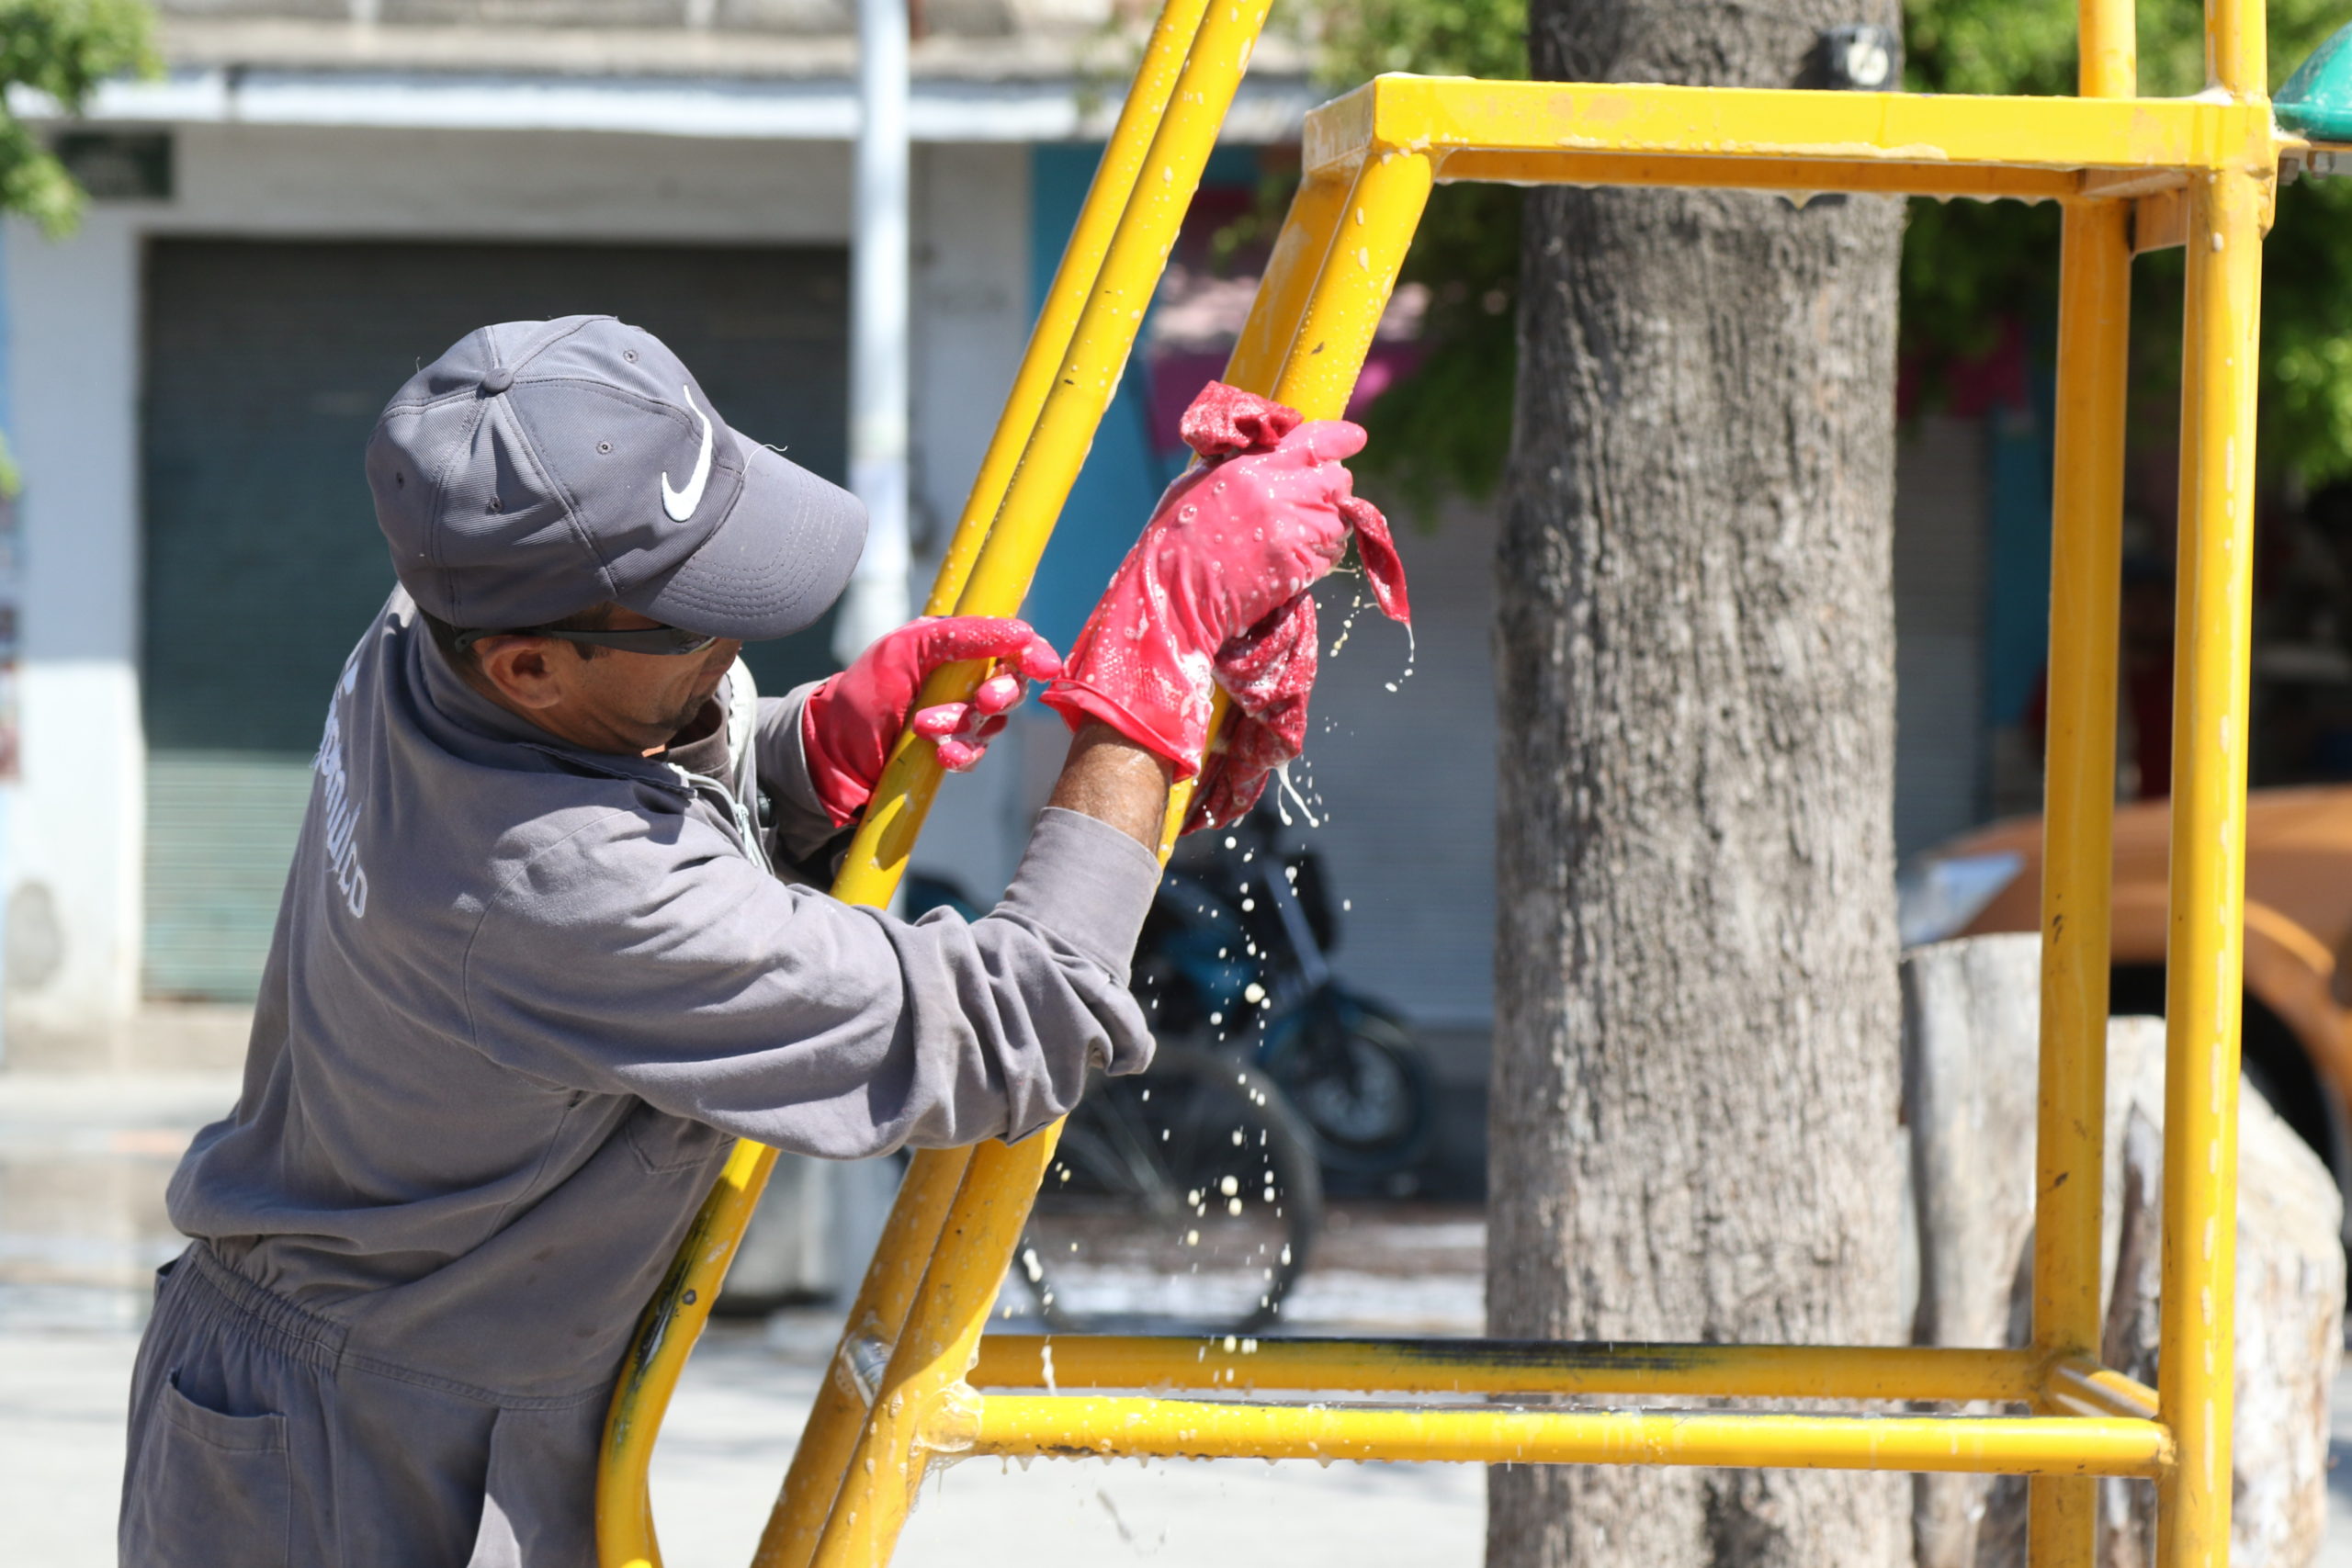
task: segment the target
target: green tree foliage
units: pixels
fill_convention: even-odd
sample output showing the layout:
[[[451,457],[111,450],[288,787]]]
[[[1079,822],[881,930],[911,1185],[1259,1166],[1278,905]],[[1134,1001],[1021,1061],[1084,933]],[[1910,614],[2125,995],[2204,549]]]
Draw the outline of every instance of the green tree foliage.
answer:
[[[153,73],[157,67],[151,39],[151,16],[143,0],[0,0],[0,209],[26,215],[53,237],[71,231],[80,216],[85,193],[38,135],[6,109],[6,90],[22,85],[48,96],[70,113],[80,113],[93,89],[106,78],[128,73]]]
[[[2317,485],[2352,476],[2352,180],[2300,181],[2282,189],[2265,258],[2260,459],[2265,474]],[[2054,322],[2059,215],[2054,206],[1914,201],[1903,265],[1904,341],[1933,396],[1940,368],[1986,347],[2006,317],[2044,331]],[[1906,6],[1906,84],[1915,92],[2065,94],[2075,85],[2075,45],[2072,8],[2006,0],[1911,0]],[[2134,266],[2132,347],[2136,421],[2143,434],[2161,440],[2176,420],[2182,273],[2180,252],[2144,255]],[[2152,96],[2186,96],[2205,87],[2201,11],[2197,0],[2142,0],[2137,6],[2139,91]],[[2270,79],[2275,87],[2346,18],[2340,7],[2320,0],[2270,0]]]
[[[1498,477],[1510,427],[1519,220],[1518,193],[1499,187],[1439,187],[1404,273],[1433,289],[1423,368],[1369,411],[1376,442],[1365,455],[1394,495],[1423,513],[1443,492],[1487,493]],[[2266,255],[2261,455],[2265,472],[2316,485],[2352,476],[2352,177],[2285,186]],[[1985,352],[2012,321],[2046,342],[2054,324],[2059,215],[2053,205],[1913,201],[1901,275],[1905,350],[1932,403],[1951,366]],[[1921,93],[2071,95],[2075,84],[2075,7],[2050,0],[1905,0],[1905,86]],[[1317,0],[1326,77],[1348,86],[1381,71],[1513,77],[1525,73],[1523,0]],[[2175,418],[2182,258],[2177,251],[2142,257],[2134,274],[2134,368],[2140,419],[2152,431]],[[2139,88],[2148,96],[2185,96],[2204,87],[2199,0],[2139,0]],[[2269,36],[2274,85],[2345,19],[2339,0],[2270,0]]]

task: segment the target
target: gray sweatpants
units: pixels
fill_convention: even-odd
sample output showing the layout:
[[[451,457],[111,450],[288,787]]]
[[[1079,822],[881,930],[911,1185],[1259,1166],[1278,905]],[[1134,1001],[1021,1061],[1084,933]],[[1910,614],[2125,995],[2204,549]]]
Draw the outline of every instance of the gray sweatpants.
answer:
[[[119,1541],[122,1568],[589,1568],[593,1563],[593,1481],[605,1393],[553,1401],[514,1399],[346,1352],[343,1327],[280,1299],[235,1274],[199,1241],[164,1271],[134,1371]]]

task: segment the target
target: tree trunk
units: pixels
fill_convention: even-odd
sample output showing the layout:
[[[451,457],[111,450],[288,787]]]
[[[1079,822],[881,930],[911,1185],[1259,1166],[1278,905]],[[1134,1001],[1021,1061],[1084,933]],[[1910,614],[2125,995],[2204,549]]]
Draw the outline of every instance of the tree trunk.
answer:
[[[1525,221],[1517,421],[1498,562],[1500,751],[1497,1031],[1492,1102],[1488,1308],[1493,1332],[1511,1337],[1899,1343],[1899,1021],[1891,837],[1894,718],[1891,539],[1897,204],[1879,197],[1793,204],[1756,193],[1533,191]],[[1864,1568],[1908,1560],[1907,1485],[1901,1476],[1509,1466],[1491,1472],[1488,1559],[1495,1568],[1782,1564]],[[1530,39],[1537,73],[1557,79],[1785,86],[1806,82],[1820,28],[1849,21],[1897,22],[1893,5],[1781,0],[1739,8],[1641,0],[1532,0]]]

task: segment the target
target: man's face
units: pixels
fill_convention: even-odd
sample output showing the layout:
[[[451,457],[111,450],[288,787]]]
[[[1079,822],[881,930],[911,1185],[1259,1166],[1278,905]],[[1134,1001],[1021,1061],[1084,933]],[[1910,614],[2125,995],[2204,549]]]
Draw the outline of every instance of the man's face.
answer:
[[[518,636],[484,638],[477,644],[480,671],[496,700],[558,737],[592,750],[628,755],[647,755],[661,751],[708,701],[740,652],[741,641],[723,638],[695,655],[652,655],[609,649],[594,649],[594,657],[581,658],[583,649],[548,637]],[[630,610],[615,608],[605,628],[616,631],[652,627],[662,624]]]

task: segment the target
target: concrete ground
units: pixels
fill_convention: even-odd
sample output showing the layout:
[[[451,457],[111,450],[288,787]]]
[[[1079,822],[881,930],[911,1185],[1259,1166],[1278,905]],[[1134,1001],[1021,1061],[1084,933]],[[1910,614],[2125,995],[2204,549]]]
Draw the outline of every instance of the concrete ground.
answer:
[[[1347,1563],[1353,1568],[1470,1568],[1481,1560],[1484,1520],[1483,1473],[1468,1466],[1040,1461],[1026,1467],[976,1460],[947,1468],[928,1483],[896,1561],[909,1568],[1003,1568],[1146,1558],[1170,1568],[1230,1568],[1238,1563]],[[715,1329],[689,1365],[657,1453],[653,1492],[667,1560],[681,1566],[747,1563],[808,1407],[831,1322],[794,1314],[775,1335],[730,1325]],[[121,1410],[136,1336],[119,1329],[0,1330],[0,1516],[10,1519],[14,1560],[54,1568],[109,1566],[122,1444]],[[2330,1537],[2317,1568],[2352,1568],[2352,1373],[2337,1388]]]
[[[111,1564],[124,1397],[149,1273],[179,1247],[162,1214],[161,1187],[190,1133],[234,1100],[232,1075],[192,1070],[98,1078],[0,1073],[0,1517],[11,1521],[11,1560],[62,1568]],[[1468,1568],[1482,1556],[1484,1476],[1476,1468],[1442,1466],[1041,1461],[1026,1467],[980,1460],[944,1468],[927,1485],[897,1561],[971,1568],[1148,1558],[1171,1568],[1228,1568],[1239,1562],[1350,1563],[1352,1568]],[[839,1325],[821,1311],[791,1311],[761,1324],[716,1325],[688,1366],[655,1461],[655,1501],[668,1560],[684,1567],[747,1562]],[[1344,1204],[1284,1317],[1292,1332],[1477,1333],[1485,1230],[1475,1207]],[[2352,1568],[2351,1372],[2336,1389],[2331,1533],[2322,1568]]]
[[[214,1068],[105,1077],[0,1073],[0,1517],[11,1521],[11,1560],[61,1568],[111,1565],[127,1385],[152,1269],[181,1247],[163,1213],[162,1188],[189,1135],[235,1100],[235,1077]],[[942,1470],[929,1483],[897,1562],[1011,1568],[1132,1555],[1217,1568],[1240,1561],[1346,1562],[1367,1568],[1476,1563],[1481,1554],[1484,1477],[1458,1466],[1041,1462],[1024,1468],[975,1461]],[[759,1324],[716,1325],[690,1363],[656,1452],[655,1499],[668,1561],[682,1565],[748,1562],[839,1325],[827,1313],[798,1310]],[[1476,1333],[1484,1232],[1475,1208],[1371,1206],[1339,1211],[1319,1269],[1292,1299],[1299,1332]]]
[[[1342,1562],[1374,1568],[1476,1563],[1483,1546],[1483,1475],[1459,1467],[1039,1462],[1025,1468],[973,1461],[948,1468],[929,1483],[896,1561],[910,1567],[1021,1568],[1141,1556],[1175,1567],[1225,1568],[1240,1562]],[[122,1445],[122,1402],[136,1338],[121,1330],[0,1331],[0,1516],[10,1519],[11,1560],[57,1568],[110,1566]],[[720,1327],[697,1350],[675,1401],[657,1455],[653,1491],[666,1559],[681,1567],[748,1562],[819,1378],[813,1336],[779,1350],[756,1329]]]

